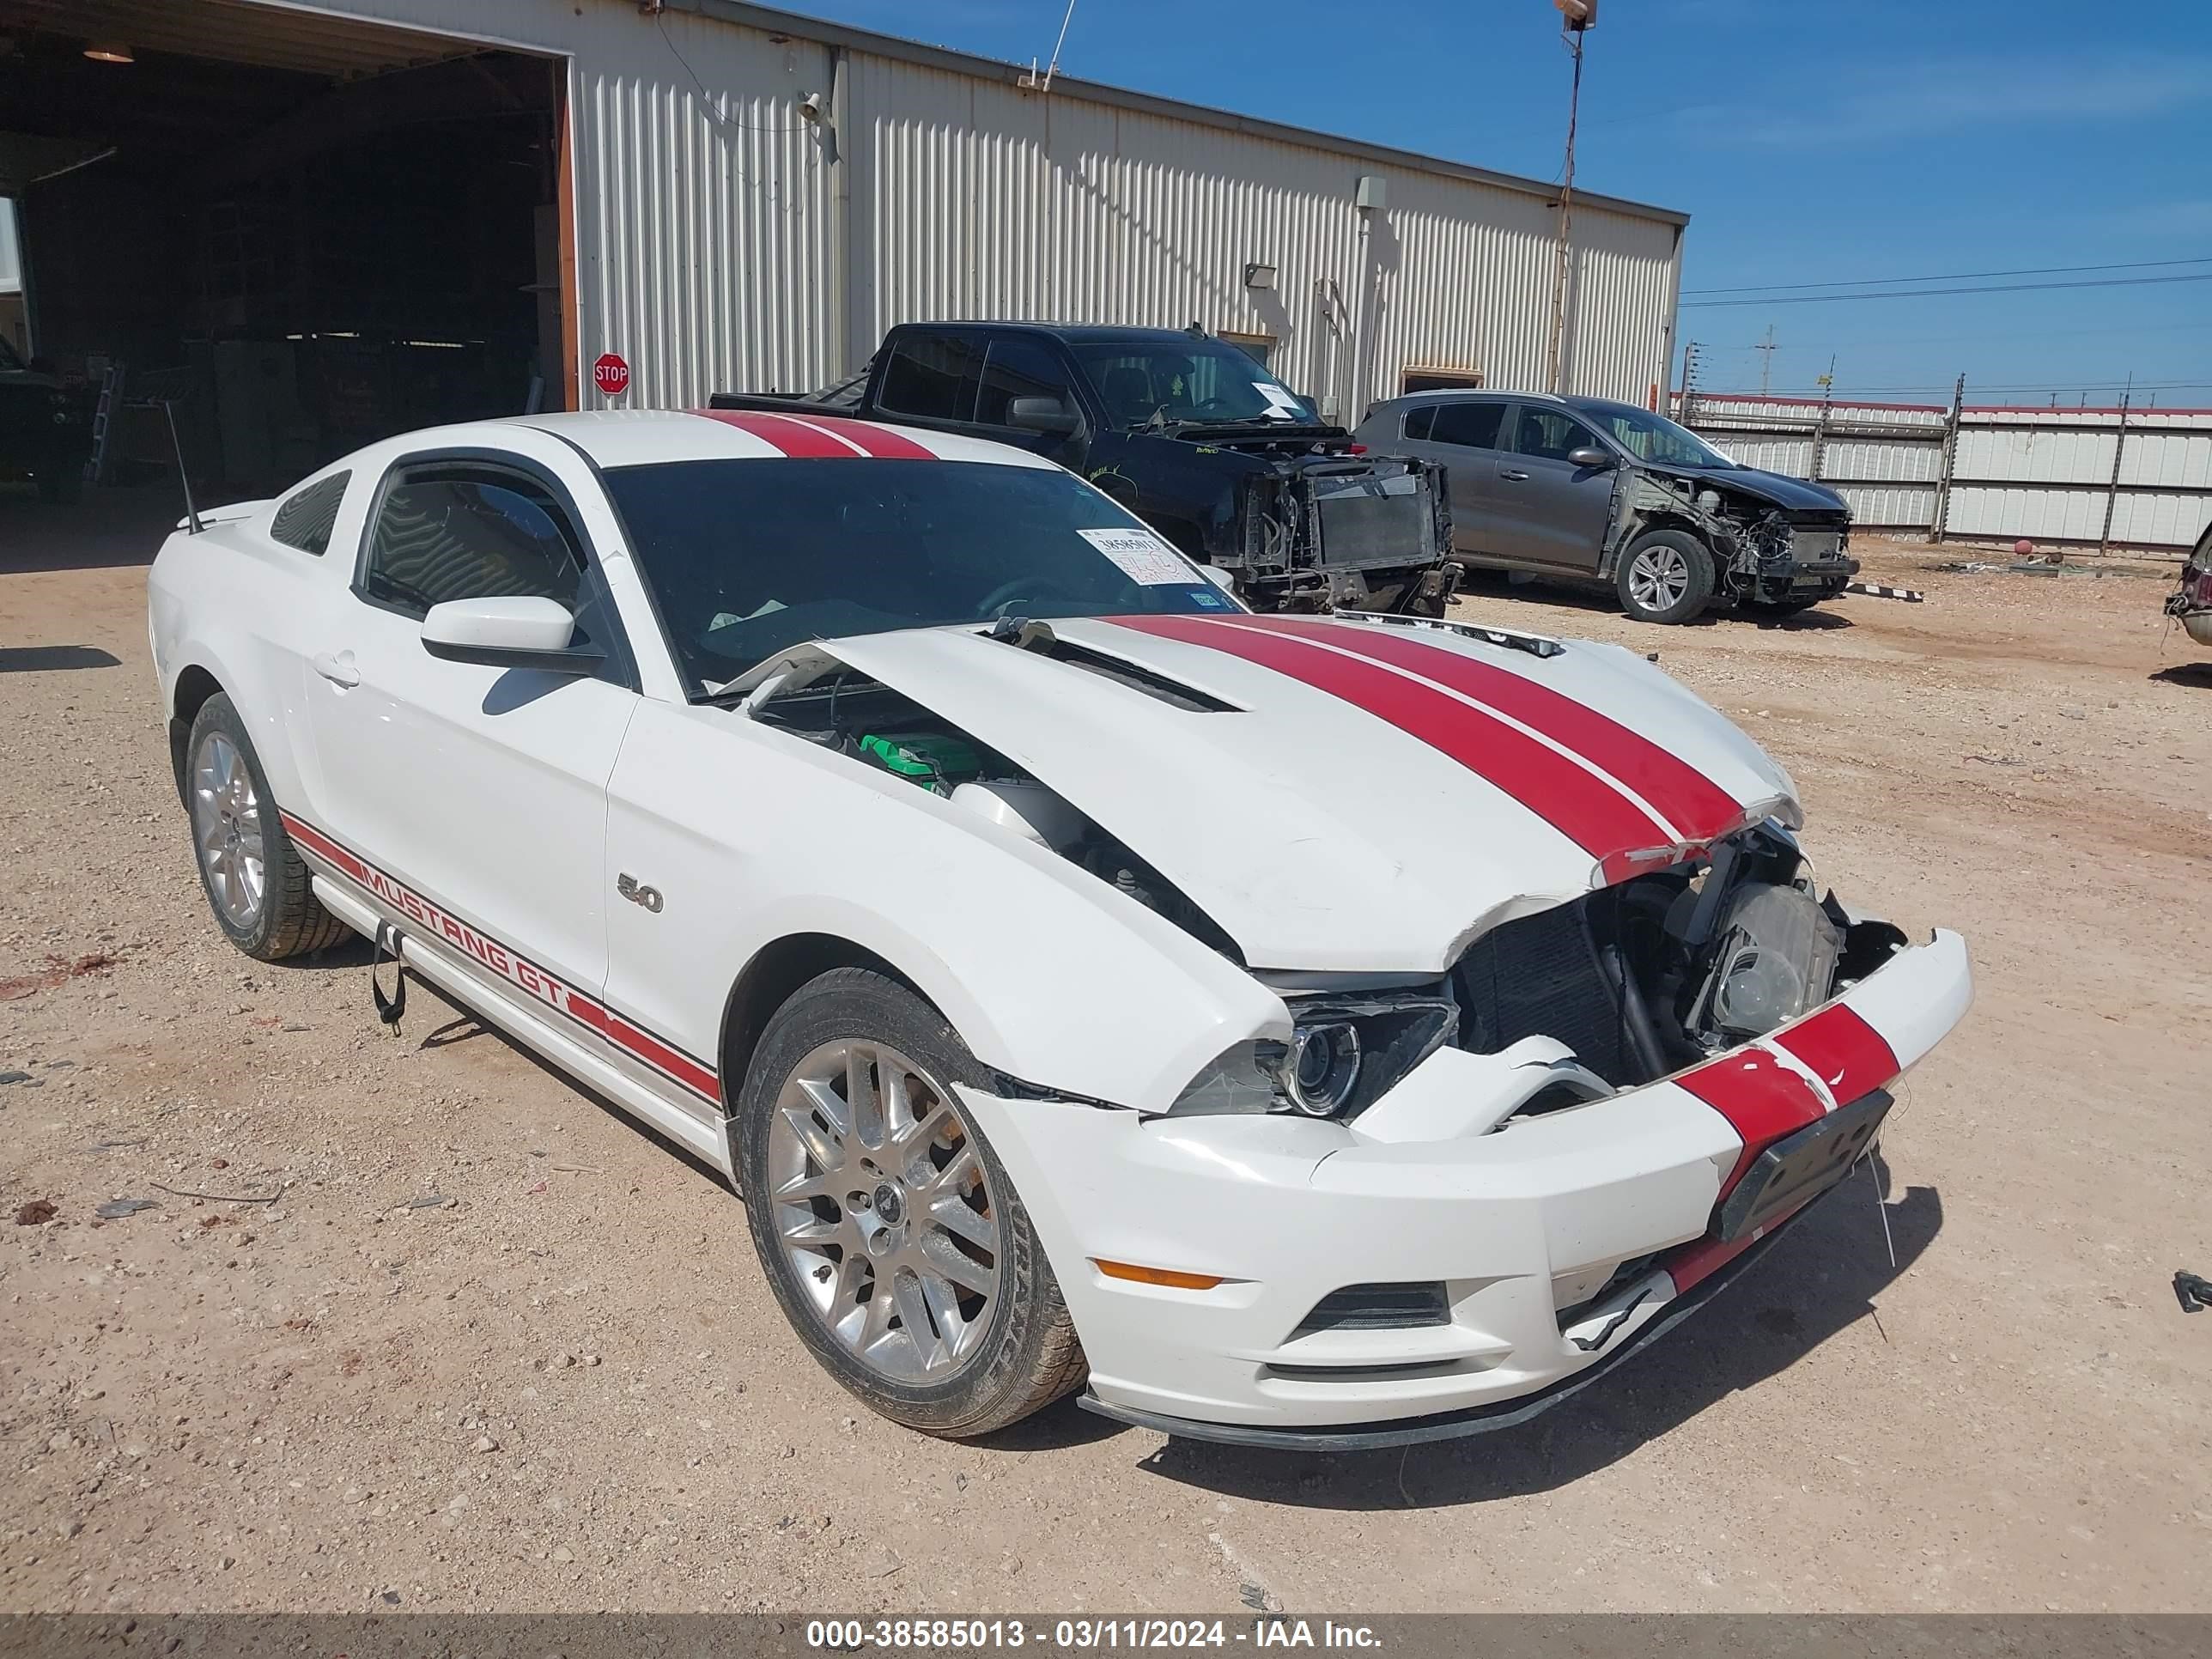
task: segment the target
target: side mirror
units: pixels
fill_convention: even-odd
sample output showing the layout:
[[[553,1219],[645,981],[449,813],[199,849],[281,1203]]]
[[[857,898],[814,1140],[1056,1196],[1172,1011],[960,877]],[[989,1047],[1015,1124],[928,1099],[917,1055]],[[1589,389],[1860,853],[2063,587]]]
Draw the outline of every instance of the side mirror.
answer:
[[[1010,402],[1007,411],[1007,424],[1013,428],[1049,435],[1071,436],[1080,429],[1080,417],[1059,398],[1045,396],[1018,397]]]
[[[590,674],[605,659],[603,651],[570,647],[576,623],[573,613],[556,600],[538,596],[510,596],[448,601],[430,607],[420,628],[425,650],[439,659],[505,668],[534,668],[558,673]]]
[[[1615,466],[1615,459],[1611,452],[1594,446],[1583,446],[1570,450],[1565,458],[1569,464],[1579,469],[1589,470],[1607,470]]]

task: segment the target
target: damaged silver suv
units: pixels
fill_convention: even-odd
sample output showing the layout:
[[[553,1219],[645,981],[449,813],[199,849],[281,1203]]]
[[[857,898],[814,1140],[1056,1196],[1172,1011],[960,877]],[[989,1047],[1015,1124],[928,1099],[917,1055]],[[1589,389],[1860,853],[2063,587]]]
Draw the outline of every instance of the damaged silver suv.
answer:
[[[1655,623],[1684,623],[1714,604],[1735,605],[1773,616],[1797,613],[1840,592],[1858,567],[1846,556],[1850,511],[1838,494],[1818,483],[1740,466],[1682,426],[1632,404],[1591,398],[1455,390],[1407,395],[1376,404],[1353,435],[1376,453],[1427,460],[1447,468],[1455,550],[1462,563],[1610,584],[1627,615]]]

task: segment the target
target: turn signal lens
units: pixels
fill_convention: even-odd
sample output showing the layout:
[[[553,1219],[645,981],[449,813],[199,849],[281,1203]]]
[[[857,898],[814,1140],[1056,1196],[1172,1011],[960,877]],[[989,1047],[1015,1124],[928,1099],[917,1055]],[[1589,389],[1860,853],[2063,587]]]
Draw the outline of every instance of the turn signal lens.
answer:
[[[1198,1274],[1168,1269],[1127,1264],[1092,1258],[1094,1265],[1106,1276],[1128,1281],[1187,1290],[1210,1290],[1224,1282],[1221,1276]]]

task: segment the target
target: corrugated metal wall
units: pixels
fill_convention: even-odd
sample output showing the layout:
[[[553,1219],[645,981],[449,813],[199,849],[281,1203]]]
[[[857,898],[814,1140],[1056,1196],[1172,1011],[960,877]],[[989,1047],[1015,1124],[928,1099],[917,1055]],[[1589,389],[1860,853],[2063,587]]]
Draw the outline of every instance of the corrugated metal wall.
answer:
[[[2118,410],[1968,406],[1960,410],[1942,534],[1967,539],[2096,543],[2108,539],[2115,546],[2171,550],[2191,544],[2212,519],[2212,410],[2130,410],[2124,437]],[[1950,411],[1921,405],[1820,404],[1775,398],[1700,396],[1686,419],[1717,447],[1744,465],[1828,483],[1851,505],[1856,520],[1867,526],[1925,531],[1936,526]]]
[[[1296,388],[1337,399],[1352,419],[1413,366],[1474,369],[1498,386],[1540,386],[1547,356],[1554,220],[1547,187],[1514,188],[1085,96],[1072,85],[1040,95],[1003,78],[854,48],[833,108],[833,51],[822,41],[675,9],[644,16],[632,0],[477,0],[463,11],[441,0],[336,0],[320,9],[570,56],[583,398],[598,404],[587,367],[605,349],[629,362],[629,406],[695,404],[715,389],[805,388],[860,365],[884,329],[898,321],[971,315],[1203,326],[1273,337],[1276,368]],[[1642,402],[1664,377],[1680,240],[1673,222],[1593,205],[1577,208],[1572,313],[1565,359],[1571,388]],[[1364,173],[1386,178],[1389,203],[1364,236],[1353,192]],[[1247,262],[1277,267],[1273,289],[1245,287]],[[811,93],[832,119],[806,120],[800,101]]]
[[[1496,386],[1541,384],[1547,338],[1554,223],[1550,206],[1535,196],[1444,175],[1388,169],[1338,152],[1105,105],[1057,91],[1048,95],[894,59],[856,53],[853,70],[857,149],[854,269],[866,276],[871,337],[899,320],[980,316],[1203,326],[1275,338],[1277,370],[1297,389],[1340,398],[1355,416],[1370,398],[1396,392],[1402,368],[1422,366],[1477,369]],[[1568,365],[1574,388],[1643,402],[1662,377],[1675,275],[1674,226],[1592,209],[1576,216],[1580,264]],[[1386,177],[1389,204],[1364,236],[1354,192],[1367,173]],[[1243,269],[1253,262],[1277,268],[1273,289],[1248,289]],[[1367,291],[1364,351],[1352,337],[1361,325],[1363,271]]]

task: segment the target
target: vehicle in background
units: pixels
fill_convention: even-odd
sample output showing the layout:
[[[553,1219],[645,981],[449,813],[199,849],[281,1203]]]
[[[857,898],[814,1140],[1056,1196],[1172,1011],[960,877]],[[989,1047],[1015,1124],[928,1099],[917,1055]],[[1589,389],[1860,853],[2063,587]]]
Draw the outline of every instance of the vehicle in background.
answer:
[[[1258,610],[1316,611],[1342,607],[1442,616],[1456,584],[1448,505],[1433,465],[1414,458],[1369,455],[1241,348],[1197,331],[983,322],[898,325],[890,331],[866,372],[803,398],[717,393],[714,407],[805,414],[827,410],[991,439],[1040,453],[1086,478],[1146,520],[1188,556],[1230,573],[1239,596]]]
[[[2191,638],[2200,645],[2212,647],[2212,525],[2209,525],[2181,568],[2179,589],[2166,602],[2165,613],[2179,620]]]
[[[1715,603],[1738,605],[1771,615],[1795,614],[1841,592],[1857,568],[1846,553],[1850,520],[1847,503],[1824,485],[1741,466],[1680,425],[1632,404],[1591,398],[1459,390],[1409,395],[1376,404],[1353,434],[1373,452],[1422,459],[1447,470],[1456,553],[1463,563],[1611,584],[1627,615],[1659,623],[1688,621]]]
[[[34,482],[42,501],[74,501],[82,491],[84,465],[93,448],[90,400],[82,388],[68,386],[41,358],[25,362],[5,337],[0,336],[0,480]]]

